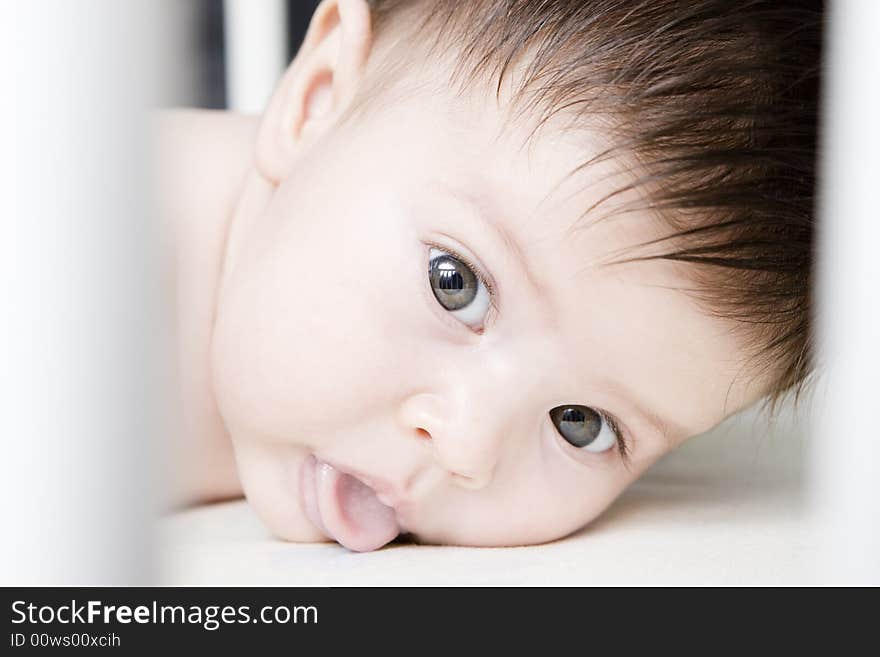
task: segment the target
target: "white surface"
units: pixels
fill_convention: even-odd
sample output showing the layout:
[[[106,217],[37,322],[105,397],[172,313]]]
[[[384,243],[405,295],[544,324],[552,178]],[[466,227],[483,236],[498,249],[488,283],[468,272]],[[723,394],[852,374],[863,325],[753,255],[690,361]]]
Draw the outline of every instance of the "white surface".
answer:
[[[29,0],[25,2],[0,2],[0,187],[0,296],[0,431],[4,450],[0,465],[0,516],[3,520],[3,539],[0,543],[0,582],[4,585],[138,584],[150,579],[145,566],[152,550],[149,450],[161,414],[158,391],[162,330],[155,245],[144,191],[145,111],[161,80],[152,48],[165,23],[153,0],[129,0],[122,11],[118,0],[96,0],[86,3]]]
[[[823,544],[822,581],[839,584],[880,583],[880,433],[877,428],[876,403],[880,365],[880,308],[877,291],[880,280],[880,261],[877,257],[880,227],[876,198],[880,171],[880,125],[876,119],[880,110],[880,3],[874,0],[833,3],[828,63],[831,74],[826,88],[827,100],[824,121],[824,160],[820,179],[824,186],[820,195],[819,330],[828,364],[828,389],[818,416],[818,435],[811,461],[812,503],[817,511],[817,528]]]
[[[773,430],[749,412],[700,437],[659,463],[589,527],[574,535],[548,545],[513,548],[471,548],[393,544],[373,553],[356,554],[334,544],[290,544],[271,538],[243,501],[195,508],[166,518],[162,528],[161,571],[163,584],[292,585],[584,585],[607,584],[806,584],[813,581],[816,555],[802,493],[802,474],[807,432],[802,423],[785,416]]]

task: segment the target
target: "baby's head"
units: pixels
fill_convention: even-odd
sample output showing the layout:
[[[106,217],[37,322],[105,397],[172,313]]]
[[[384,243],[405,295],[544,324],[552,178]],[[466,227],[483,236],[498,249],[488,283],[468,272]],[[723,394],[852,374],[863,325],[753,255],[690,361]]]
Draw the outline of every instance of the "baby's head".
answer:
[[[757,400],[774,401],[801,387],[811,368],[809,302],[820,11],[806,3],[652,0],[324,0],[262,119],[251,170],[231,225],[211,347],[217,401],[233,440],[245,493],[274,533],[292,540],[335,539],[356,550],[377,548],[402,530],[421,542],[473,545],[529,544],[563,537],[590,522],[659,457]]]

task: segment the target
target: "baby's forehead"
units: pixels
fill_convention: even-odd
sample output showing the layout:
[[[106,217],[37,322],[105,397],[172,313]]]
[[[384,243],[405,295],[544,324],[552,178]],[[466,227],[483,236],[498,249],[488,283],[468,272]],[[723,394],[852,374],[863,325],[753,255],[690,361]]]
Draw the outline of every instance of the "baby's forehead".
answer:
[[[471,101],[467,110],[429,117],[427,121],[432,127],[435,152],[441,156],[425,170],[432,190],[440,189],[461,196],[482,207],[510,234],[524,233],[523,242],[529,250],[559,242],[569,243],[576,238],[584,238],[581,253],[584,267],[598,266],[620,256],[633,255],[633,248],[669,235],[668,224],[653,210],[642,186],[636,158],[624,150],[613,148],[600,118],[573,127],[568,117],[558,116],[538,126],[530,116],[512,116],[505,107],[488,100]]]

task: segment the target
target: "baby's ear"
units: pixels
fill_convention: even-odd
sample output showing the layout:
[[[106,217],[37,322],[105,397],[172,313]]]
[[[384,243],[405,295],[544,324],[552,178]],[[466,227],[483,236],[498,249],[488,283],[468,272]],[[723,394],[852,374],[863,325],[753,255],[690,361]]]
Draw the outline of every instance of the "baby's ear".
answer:
[[[259,130],[256,149],[256,167],[264,177],[277,184],[291,167],[303,143],[315,138],[327,129],[352,100],[363,73],[371,45],[370,11],[366,0],[323,0],[315,11],[302,46],[277,87],[264,114]]]

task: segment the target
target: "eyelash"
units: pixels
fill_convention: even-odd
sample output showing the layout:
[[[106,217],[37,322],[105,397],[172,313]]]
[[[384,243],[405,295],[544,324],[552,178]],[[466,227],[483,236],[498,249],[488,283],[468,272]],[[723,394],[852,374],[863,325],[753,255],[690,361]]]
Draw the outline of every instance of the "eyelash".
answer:
[[[615,435],[617,444],[617,451],[626,467],[630,466],[630,448],[624,432],[621,428],[619,421],[612,414],[600,409],[594,409],[599,414],[612,430]]]
[[[489,293],[490,307],[487,317],[493,312],[498,313],[495,288],[490,279],[472,260],[454,248],[432,241],[426,241],[427,245],[449,254],[462,262],[469,267],[486,287]],[[615,434],[617,445],[616,450],[627,468],[630,464],[630,448],[620,423],[612,414],[600,409],[595,409]]]

